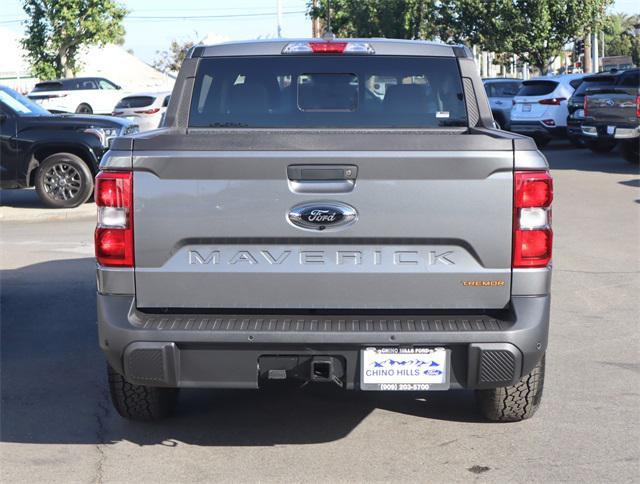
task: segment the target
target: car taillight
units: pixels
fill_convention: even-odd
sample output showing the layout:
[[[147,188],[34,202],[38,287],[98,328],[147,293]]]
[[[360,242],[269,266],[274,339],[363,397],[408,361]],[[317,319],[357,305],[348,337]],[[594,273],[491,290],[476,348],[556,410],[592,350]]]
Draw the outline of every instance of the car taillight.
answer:
[[[553,183],[552,179],[547,171],[516,171],[514,179],[513,264],[513,268],[531,268],[547,266],[551,260],[553,235],[551,227],[551,205],[553,198]]]
[[[151,109],[136,111],[134,111],[134,113],[139,114],[145,114],[149,115],[157,113],[160,111],[160,108],[151,108]]]
[[[114,116],[122,115],[125,112],[121,111],[113,111],[112,114]]]
[[[636,98],[636,117],[639,118],[640,118],[640,95],[637,95]]]
[[[286,45],[282,50],[282,54],[373,54],[376,52],[369,43],[365,42],[326,41],[313,41],[309,42],[293,42]]]
[[[95,195],[95,201],[98,208],[98,219],[95,234],[95,252],[97,263],[104,266],[125,267],[134,267],[133,222],[132,212],[133,208],[133,196],[132,192],[133,178],[131,172],[118,172],[102,171],[96,176]]]
[[[583,116],[586,118],[588,114],[588,98],[585,94],[583,104],[583,112],[584,110]]]
[[[565,101],[567,99],[563,97],[558,97],[560,98],[553,98],[545,99],[538,101],[539,104],[548,105],[560,105],[561,101]]]

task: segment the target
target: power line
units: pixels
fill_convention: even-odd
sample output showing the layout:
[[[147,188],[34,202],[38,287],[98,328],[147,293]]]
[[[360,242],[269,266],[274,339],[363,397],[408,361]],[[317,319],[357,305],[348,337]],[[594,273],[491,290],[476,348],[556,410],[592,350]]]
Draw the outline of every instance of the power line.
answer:
[[[214,19],[218,18],[222,19],[235,18],[258,17],[267,16],[274,16],[278,14],[274,13],[268,13],[263,13],[235,14],[213,15],[205,15],[183,16],[127,16],[126,19],[133,20],[162,20],[195,19]],[[306,10],[293,11],[283,12],[283,15],[306,13]]]

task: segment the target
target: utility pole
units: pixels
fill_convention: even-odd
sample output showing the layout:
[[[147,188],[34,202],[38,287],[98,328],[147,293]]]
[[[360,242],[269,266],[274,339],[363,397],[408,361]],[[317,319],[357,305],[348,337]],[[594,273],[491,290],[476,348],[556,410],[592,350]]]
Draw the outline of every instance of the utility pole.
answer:
[[[596,73],[599,71],[599,65],[598,44],[599,46],[598,38],[598,34],[597,30],[593,32],[592,49],[593,59],[592,66],[593,72]]]
[[[583,73],[593,73],[592,66],[592,60],[591,37],[591,33],[587,32],[584,39],[584,54]]]
[[[277,37],[280,38],[282,37],[282,4],[281,0],[276,0],[277,16]]]

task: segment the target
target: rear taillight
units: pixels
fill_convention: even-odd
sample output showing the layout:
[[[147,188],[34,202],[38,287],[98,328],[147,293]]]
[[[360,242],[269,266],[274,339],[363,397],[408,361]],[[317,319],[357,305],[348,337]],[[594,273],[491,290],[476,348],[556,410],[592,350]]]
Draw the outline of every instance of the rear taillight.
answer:
[[[553,98],[545,99],[538,101],[539,104],[546,105],[560,105],[561,102],[566,100],[567,99],[563,97],[559,97],[557,98]]]
[[[132,172],[114,172],[104,171],[97,174],[95,189],[95,201],[98,208],[98,220],[95,235],[95,251],[97,263],[103,266],[133,267],[134,263],[133,228]]]
[[[112,114],[114,116],[118,116],[123,114],[125,112],[121,111],[113,111]]]
[[[637,95],[636,98],[636,117],[639,118],[640,118],[640,95]]]
[[[583,107],[583,112],[584,110],[583,116],[586,117],[587,117],[588,113],[588,97],[586,96],[584,96]]]
[[[547,171],[516,171],[514,181],[513,264],[513,268],[530,268],[547,266],[551,260],[553,235],[551,227],[551,205],[553,198],[553,184],[552,179]]]
[[[136,111],[134,111],[134,113],[139,114],[145,114],[149,115],[157,113],[160,111],[160,108],[151,108],[151,109]]]

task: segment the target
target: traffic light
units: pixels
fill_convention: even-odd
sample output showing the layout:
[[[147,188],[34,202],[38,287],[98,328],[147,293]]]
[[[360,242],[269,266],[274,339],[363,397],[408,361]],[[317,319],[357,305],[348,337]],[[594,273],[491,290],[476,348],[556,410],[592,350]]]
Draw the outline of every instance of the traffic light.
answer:
[[[574,42],[574,52],[575,52],[577,56],[583,55],[584,53],[584,41],[585,40],[579,39]]]

